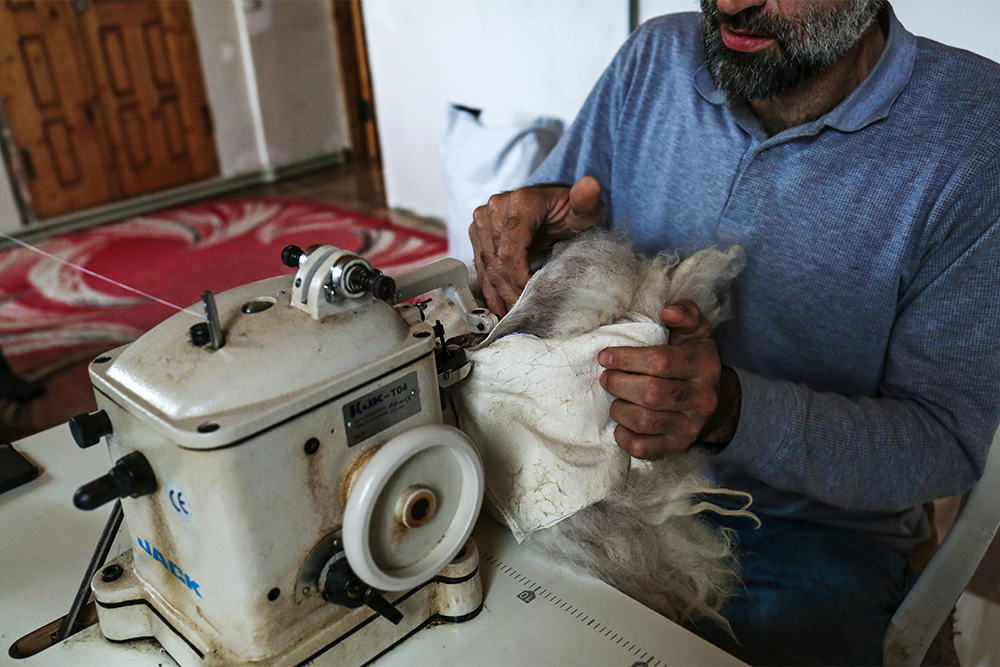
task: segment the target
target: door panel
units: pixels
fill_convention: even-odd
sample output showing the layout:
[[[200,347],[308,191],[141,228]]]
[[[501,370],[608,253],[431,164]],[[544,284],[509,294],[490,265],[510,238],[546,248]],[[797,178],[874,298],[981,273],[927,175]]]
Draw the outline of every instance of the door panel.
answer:
[[[118,189],[108,168],[107,152],[101,141],[93,104],[92,85],[86,65],[75,57],[81,44],[72,4],[64,2],[9,2],[0,2],[0,101],[17,148],[36,216],[46,217],[103,203],[118,195]]]
[[[178,134],[174,145],[185,145],[187,153],[186,157],[198,179],[209,178],[218,174],[219,170],[213,132],[211,111],[207,101],[193,24],[188,3],[175,0],[159,0],[161,24],[149,28],[150,34],[161,33],[159,38],[151,37],[149,50],[155,63],[154,70],[158,86],[162,90],[174,85],[181,92],[173,103],[167,95],[167,103],[164,113],[168,115],[168,123],[176,122]],[[169,115],[175,113],[177,117],[175,122]],[[162,46],[162,58],[161,47],[156,43],[157,38]]]
[[[19,41],[20,53],[23,66],[27,75],[35,103],[38,108],[52,107],[60,103],[60,98],[46,44],[46,40],[44,36],[37,34],[23,37]]]
[[[72,131],[63,119],[47,120],[44,125],[45,142],[48,148],[57,180],[64,189],[81,183],[83,179],[83,170],[80,164],[79,157],[75,149]]]
[[[106,73],[110,78],[111,85],[114,93],[119,96],[128,95],[135,92],[135,87],[125,51],[125,45],[121,28],[117,26],[99,28],[99,35],[100,53]]]
[[[340,63],[343,86],[352,146],[352,158],[362,162],[372,161],[377,162],[380,158],[380,149],[377,129],[372,87],[367,54],[361,0],[332,0],[333,18]]]
[[[102,104],[109,116],[110,140],[124,195],[129,196],[201,179],[217,173],[212,142],[202,111],[205,100],[193,35],[184,33],[183,27],[190,25],[186,2],[104,1],[92,3],[82,17],[91,52],[95,54],[95,75]],[[212,148],[210,160],[192,160],[191,143],[203,150]],[[193,80],[185,78],[183,87],[176,72],[178,68],[197,75]],[[166,4],[180,6],[171,9]],[[171,12],[165,17],[163,9]]]

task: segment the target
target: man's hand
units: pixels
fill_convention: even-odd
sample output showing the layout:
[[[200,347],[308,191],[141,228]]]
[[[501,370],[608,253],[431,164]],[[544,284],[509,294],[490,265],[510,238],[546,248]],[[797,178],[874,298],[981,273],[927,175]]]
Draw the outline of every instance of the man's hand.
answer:
[[[610,415],[617,424],[615,435],[618,445],[635,458],[650,459],[684,452],[696,441],[727,444],[735,433],[740,411],[740,390],[738,377],[732,369],[722,367],[709,323],[695,303],[689,300],[681,300],[663,310],[661,316],[670,333],[668,345],[647,347],[614,347],[603,350],[598,357],[599,363],[607,369],[601,376],[601,385],[617,399],[611,404]]]
[[[519,297],[530,276],[528,253],[541,252],[557,240],[568,238],[599,223],[603,216],[604,205],[600,197],[600,184],[595,177],[585,176],[572,186],[530,187],[492,196],[486,204],[475,209],[469,232],[474,252],[476,268],[488,309],[502,317]]]

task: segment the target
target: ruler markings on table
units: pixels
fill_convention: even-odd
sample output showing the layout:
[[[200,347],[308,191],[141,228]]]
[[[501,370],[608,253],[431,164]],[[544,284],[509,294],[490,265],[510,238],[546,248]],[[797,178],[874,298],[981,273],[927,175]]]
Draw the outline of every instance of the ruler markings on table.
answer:
[[[550,602],[569,614],[583,621],[589,620],[585,626],[606,637],[613,632],[611,628],[601,623],[594,624],[596,619],[590,617],[546,589],[515,569],[490,554],[480,550],[481,559],[492,565],[515,581],[528,587],[521,595],[530,592],[533,596],[523,601],[528,602],[535,597],[539,597]],[[663,663],[659,660],[650,665],[649,661],[656,658],[645,650],[640,658],[640,662],[651,667],[658,667]],[[635,643],[627,642],[631,649],[623,645],[622,648],[638,657],[640,649]],[[625,637],[614,633],[607,641],[613,641],[617,638],[615,644],[620,646]]]

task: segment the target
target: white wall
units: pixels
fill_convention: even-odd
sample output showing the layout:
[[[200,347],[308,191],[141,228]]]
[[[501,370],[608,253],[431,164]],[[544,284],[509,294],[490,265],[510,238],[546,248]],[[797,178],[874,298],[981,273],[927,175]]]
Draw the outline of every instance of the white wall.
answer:
[[[275,167],[349,148],[350,144],[332,16],[331,0],[262,0],[254,11],[247,13],[251,49],[257,81],[268,154]]]
[[[970,50],[1000,63],[1000,41],[997,37],[997,32],[1000,27],[1000,2],[993,0],[895,0],[892,4],[898,18],[907,29],[917,35],[928,37],[937,41]]]
[[[330,0],[260,0],[256,2],[195,0],[191,5],[210,106],[213,111],[221,175],[227,176],[293,163],[350,147],[332,19]]]
[[[507,126],[524,123],[541,114],[572,120],[590,89],[628,34],[628,2],[619,0],[364,0],[364,13],[388,204],[443,218],[447,210],[441,153],[448,104],[457,103],[485,109],[481,119],[488,126]]]
[[[207,94],[212,113],[221,175],[227,176],[261,169],[266,156],[261,153],[255,125],[254,100],[257,94],[251,94],[250,86],[254,83],[247,76],[246,52],[241,35],[246,23],[241,4],[217,0],[208,2],[191,2],[191,10]]]
[[[22,228],[19,211],[14,197],[12,184],[6,175],[6,169],[0,179],[0,232],[13,232]]]
[[[672,13],[700,10],[700,4],[699,0],[639,0],[639,15],[640,23],[648,20],[656,16]]]

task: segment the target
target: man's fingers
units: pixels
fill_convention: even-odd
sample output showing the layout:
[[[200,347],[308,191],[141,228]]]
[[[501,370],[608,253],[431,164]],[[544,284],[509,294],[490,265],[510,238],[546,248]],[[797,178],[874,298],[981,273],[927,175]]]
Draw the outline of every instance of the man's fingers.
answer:
[[[482,251],[475,255],[474,262],[481,289],[488,309],[492,312],[500,317],[506,316],[507,310],[503,300],[499,295],[489,280],[484,261]]]
[[[499,236],[494,238],[496,250],[496,260],[499,264],[497,267],[510,285],[519,294],[523,289],[531,275],[528,257],[528,247],[531,241],[530,235],[524,235],[515,231],[510,234]]]
[[[692,300],[683,299],[663,309],[661,316],[664,323],[670,330],[669,345],[677,345],[688,340],[700,338],[710,338],[712,334],[712,326]]]
[[[534,230],[529,224],[526,228],[506,204],[507,200],[494,195],[489,203],[476,209],[469,232],[475,255],[476,268],[489,309],[502,317],[516,301],[530,276],[526,250]]]
[[[670,380],[616,371],[604,371],[600,380],[602,386],[612,395],[642,408],[658,411],[678,410],[686,407],[691,401],[696,390],[688,381]],[[643,432],[650,432],[643,429],[639,429]]]
[[[655,459],[682,453],[688,450],[689,445],[680,439],[667,435],[649,435],[637,433],[619,423],[615,430],[615,437],[617,444],[631,456],[641,459]]]
[[[505,280],[495,282],[494,287],[499,297],[503,302],[504,306],[503,310],[505,314],[513,307],[521,294],[522,288],[516,287],[510,282]],[[492,311],[499,315],[500,313],[496,311]]]
[[[494,310],[498,315],[505,314],[516,302],[530,277],[530,269],[528,264],[526,251],[523,247],[519,255],[516,249],[517,241],[495,234],[492,239],[495,249],[493,256],[486,254],[482,259],[485,265],[486,274],[491,284],[499,297],[504,303],[504,314]]]
[[[610,347],[599,352],[598,363],[606,369],[636,374],[640,376],[652,376],[660,378],[681,379],[689,379],[697,374],[696,361],[688,351],[680,350],[667,345],[648,347]]]
[[[488,266],[495,252],[492,246],[492,235],[486,230],[479,220],[472,223],[469,229],[469,235],[473,248],[475,268],[482,292],[488,309],[499,316],[505,315],[507,311],[504,301],[493,284]],[[478,208],[475,215],[479,214]]]
[[[573,185],[569,194],[570,213],[577,221],[570,222],[570,226],[576,229],[592,226],[600,222],[604,213],[604,204],[601,198],[601,184],[594,176],[584,176]]]
[[[601,385],[615,398],[610,408],[610,416],[618,425],[615,432],[616,442],[631,455],[638,458],[656,458],[686,451],[698,438],[719,405],[719,381],[721,367],[710,325],[696,304],[689,300],[681,300],[663,309],[662,320],[671,329],[669,344],[649,347],[613,347],[600,351],[598,361],[606,369],[600,376]]]
[[[610,415],[613,421],[628,428],[635,433],[649,435],[681,434],[685,429],[686,420],[681,413],[675,412],[647,409],[623,399],[617,399],[611,404]]]
[[[474,211],[470,233],[477,270],[490,311],[504,315],[519,297],[531,275],[528,256],[531,249],[542,250],[555,240],[567,238],[598,223],[603,215],[604,205],[600,198],[600,183],[594,177],[584,177],[571,188],[561,185],[531,188],[527,187],[494,195],[485,204]]]

